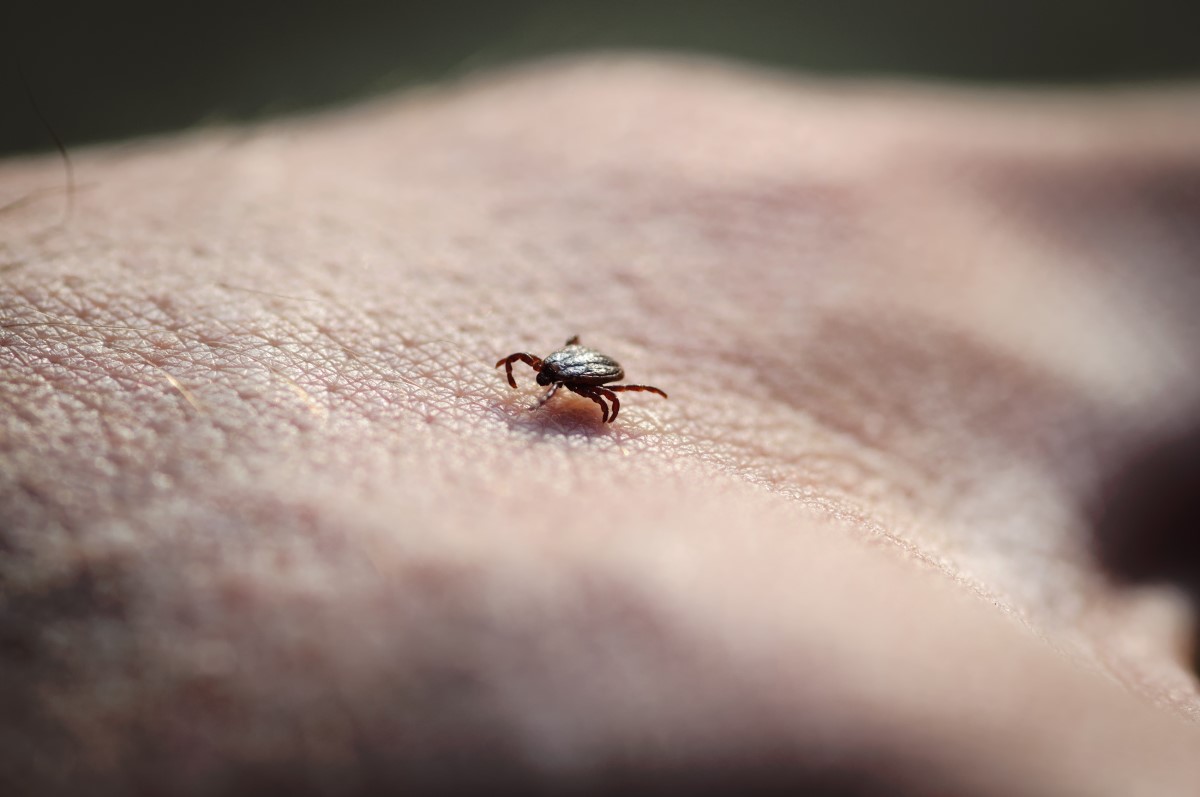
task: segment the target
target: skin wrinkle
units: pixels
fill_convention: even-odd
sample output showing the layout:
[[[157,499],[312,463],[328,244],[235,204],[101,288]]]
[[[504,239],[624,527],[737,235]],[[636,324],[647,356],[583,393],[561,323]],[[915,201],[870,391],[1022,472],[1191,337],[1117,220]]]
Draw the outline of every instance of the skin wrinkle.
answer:
[[[713,755],[735,766],[760,745],[791,764],[858,754],[900,772],[925,771],[983,795],[990,771],[969,745],[1017,720],[985,697],[1010,688],[1035,710],[1060,692],[1139,755],[1178,764],[1172,742],[1151,751],[1118,734],[1195,741],[1168,718],[1144,712],[952,593],[926,594],[909,571],[846,552],[882,536],[1022,617],[1050,642],[1086,659],[1069,634],[1081,610],[1054,602],[1107,588],[1079,562],[1072,490],[1087,479],[1082,439],[1110,434],[1108,405],[1029,353],[1004,351],[1002,326],[973,329],[921,300],[920,282],[955,259],[887,257],[889,208],[910,198],[885,179],[894,153],[855,129],[853,104],[728,74],[708,85],[669,70],[616,68],[585,80],[597,93],[623,74],[642,75],[597,110],[578,98],[580,73],[506,79],[260,132],[248,139],[190,136],[137,151],[79,153],[80,177],[95,183],[63,237],[18,250],[41,253],[0,285],[0,394],[26,411],[4,415],[0,505],[27,530],[68,528],[71,540],[56,550],[31,533],[0,535],[23,553],[1,570],[5,585],[54,617],[97,598],[73,585],[93,562],[107,563],[96,578],[133,612],[120,639],[65,622],[61,648],[35,626],[17,632],[22,645],[65,669],[43,678],[19,663],[4,683],[38,683],[58,711],[33,737],[69,732],[87,767],[112,762],[144,788],[169,774],[139,757],[192,762],[198,791],[269,774],[309,750],[315,779],[344,767],[366,782],[385,782],[465,733],[463,747],[527,765],[560,761],[557,777],[618,767],[644,732],[673,771]],[[547,350],[575,331],[622,362],[633,379],[664,386],[672,400],[624,402],[618,428],[604,429],[587,399],[565,395],[535,414],[531,371],[512,392],[490,365],[513,349]],[[994,686],[970,698],[980,722],[956,735],[954,711],[931,720],[920,698],[929,650],[959,643],[966,672],[934,667],[948,691],[974,679]],[[762,138],[768,159],[710,158],[749,127]],[[565,120],[553,136],[521,119],[544,98]],[[1077,734],[1043,716],[1045,750],[1081,743]],[[1020,745],[1016,771],[1066,772]],[[21,231],[38,227],[36,203],[0,219]],[[929,742],[853,720],[875,713]],[[934,216],[953,191],[932,181],[925,195]],[[933,616],[918,644],[891,631]],[[156,369],[171,373],[207,410],[201,415]],[[1001,668],[1010,666],[1050,678],[1032,687]],[[719,732],[742,723],[751,730],[742,748]],[[68,657],[98,644],[106,652],[86,665]],[[863,662],[892,662],[905,687]],[[1175,708],[1195,704],[1194,686],[1174,692]],[[1097,622],[1089,639],[1120,632],[1119,624]],[[712,122],[690,138],[671,125]],[[819,673],[787,668],[827,656]],[[403,762],[385,739],[412,744]],[[1161,682],[1128,678],[1153,697]],[[837,139],[856,157],[829,158]],[[125,683],[119,699],[96,690]],[[642,180],[628,164],[650,160]]]

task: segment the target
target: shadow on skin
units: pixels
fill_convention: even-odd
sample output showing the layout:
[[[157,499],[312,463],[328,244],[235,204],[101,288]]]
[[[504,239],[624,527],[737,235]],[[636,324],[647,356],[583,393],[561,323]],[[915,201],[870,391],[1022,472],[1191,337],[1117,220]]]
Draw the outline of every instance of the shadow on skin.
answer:
[[[539,437],[550,436],[580,436],[595,438],[611,436],[611,425],[603,423],[599,408],[590,400],[573,394],[566,390],[561,390],[543,406],[536,406],[536,400],[521,396],[514,400],[505,402],[500,407],[510,427],[520,431],[536,433]]]
[[[1200,600],[1200,418],[1199,414],[1182,433],[1160,439],[1131,456],[1105,480],[1091,513],[1097,558],[1106,571],[1117,581],[1131,584],[1170,583],[1185,591],[1194,604]],[[1192,668],[1200,672],[1200,659],[1193,650]]]

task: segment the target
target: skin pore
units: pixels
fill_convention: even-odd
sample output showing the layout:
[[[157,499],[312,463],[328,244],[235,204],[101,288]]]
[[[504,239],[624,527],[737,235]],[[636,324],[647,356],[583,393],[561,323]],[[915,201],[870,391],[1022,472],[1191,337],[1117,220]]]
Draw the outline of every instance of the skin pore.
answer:
[[[1200,96],[1193,89],[1045,95],[797,81],[700,61],[598,58],[543,64],[318,116],[75,151],[76,209],[65,227],[53,195],[0,212],[0,729],[0,793],[331,794],[499,787],[711,792],[749,785],[970,794],[1194,794],[1200,779],[1191,600],[1171,583],[1126,583],[1099,562],[1096,529],[1110,479],[1142,448],[1196,422]],[[550,352],[573,334],[621,362],[631,383],[659,385],[672,399],[623,393],[619,421],[605,426],[591,400],[562,391],[539,411],[532,371],[519,368],[514,392],[492,365],[511,351]],[[0,162],[0,206],[62,181],[59,163],[46,158]]]

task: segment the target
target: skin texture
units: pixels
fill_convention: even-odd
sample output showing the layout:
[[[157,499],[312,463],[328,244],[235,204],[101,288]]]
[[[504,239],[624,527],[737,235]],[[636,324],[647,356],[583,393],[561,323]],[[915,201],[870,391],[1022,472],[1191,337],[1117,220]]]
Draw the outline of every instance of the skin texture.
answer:
[[[1200,702],[1190,664],[1194,616],[1188,583],[1148,566],[1135,582],[1102,554],[1116,541],[1137,547],[1141,513],[1108,511],[1138,454],[1194,425],[1200,403],[1197,267],[1200,257],[1200,92],[1187,88],[1031,95],[907,86],[802,82],[710,63],[600,58],[544,64],[317,117],[76,151],[75,211],[62,222],[61,165],[49,158],[0,163],[0,287],[0,793],[339,794],[522,786],[533,791],[719,793],[734,787],[1002,795],[1197,794]],[[492,364],[510,351],[550,352],[575,332],[672,400],[632,395],[609,426],[588,399],[563,391],[539,411],[532,377],[513,392]]]

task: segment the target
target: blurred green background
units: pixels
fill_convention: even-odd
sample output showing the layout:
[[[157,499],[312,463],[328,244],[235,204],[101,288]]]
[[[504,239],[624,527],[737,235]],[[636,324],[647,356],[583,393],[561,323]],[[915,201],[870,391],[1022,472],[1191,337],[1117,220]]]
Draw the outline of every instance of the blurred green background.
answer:
[[[909,76],[986,82],[1095,82],[1200,77],[1200,0],[1010,0],[1001,3],[970,0],[823,0],[663,1],[499,0],[492,2],[204,2],[13,2],[1,16],[11,62],[0,71],[0,97],[5,110],[0,131],[0,153],[49,149],[53,144],[30,107],[17,65],[46,115],[68,146],[218,121],[250,119],[353,100],[417,82],[434,80],[547,54],[610,48],[710,53],[782,68],[832,74]]]

